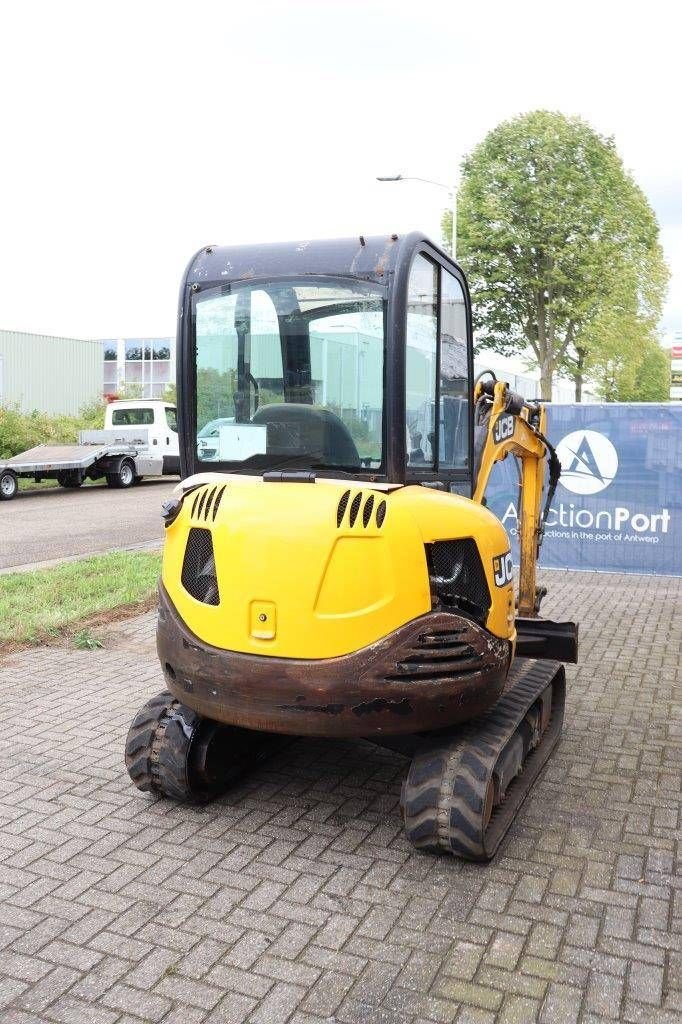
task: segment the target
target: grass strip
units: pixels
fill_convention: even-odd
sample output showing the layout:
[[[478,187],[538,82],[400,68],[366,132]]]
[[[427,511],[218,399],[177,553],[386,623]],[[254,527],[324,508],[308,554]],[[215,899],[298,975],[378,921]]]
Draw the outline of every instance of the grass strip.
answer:
[[[161,554],[155,551],[123,551],[94,556],[36,571],[0,575],[0,646],[4,649],[53,641],[69,635],[79,625],[104,623],[150,607],[154,603],[161,564]]]

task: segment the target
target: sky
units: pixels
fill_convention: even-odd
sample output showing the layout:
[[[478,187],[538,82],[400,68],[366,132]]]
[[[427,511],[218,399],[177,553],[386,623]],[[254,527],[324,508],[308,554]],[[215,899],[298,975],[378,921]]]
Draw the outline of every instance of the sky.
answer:
[[[621,157],[655,208],[672,277],[661,330],[682,332],[682,77],[679,70],[681,17],[672,2],[599,2],[411,2],[379,0],[252,0],[246,2],[119,0],[115,3],[24,0],[3,6],[0,57],[0,328],[81,337],[163,336],[174,333],[179,282],[188,261],[200,246],[420,230],[440,240],[440,213],[449,200],[445,189],[416,182],[378,183],[375,176],[401,173],[451,184],[460,159],[502,120],[539,107],[581,116],[602,134],[614,137]]]

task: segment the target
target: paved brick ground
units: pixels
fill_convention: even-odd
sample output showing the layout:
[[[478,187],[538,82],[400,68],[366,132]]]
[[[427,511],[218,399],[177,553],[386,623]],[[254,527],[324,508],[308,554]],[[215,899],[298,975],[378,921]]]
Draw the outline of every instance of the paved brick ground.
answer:
[[[361,744],[298,741],[222,801],[199,811],[148,798],[131,788],[122,765],[123,741],[130,719],[142,700],[162,688],[154,653],[152,616],[131,621],[112,638],[105,653],[49,649],[17,655],[0,666],[4,728],[0,777],[0,1022],[209,1024],[319,1024],[326,1022],[509,1024],[614,1021],[666,1024],[682,1021],[682,884],[679,873],[681,716],[680,625],[682,581],[551,573],[547,613],[581,617],[582,661],[571,677],[564,738],[493,865],[480,867],[414,853],[403,839],[397,803],[404,764],[398,756]]]

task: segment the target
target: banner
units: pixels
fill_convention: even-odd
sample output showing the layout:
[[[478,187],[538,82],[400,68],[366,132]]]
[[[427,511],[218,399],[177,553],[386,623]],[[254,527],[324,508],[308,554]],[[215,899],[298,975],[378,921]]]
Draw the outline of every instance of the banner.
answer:
[[[646,574],[682,576],[682,403],[658,404],[606,404],[548,405],[548,435],[562,463],[562,475],[551,505],[539,564],[549,567]],[[488,506],[501,519],[511,537],[515,559],[518,563],[518,473],[515,460],[510,456],[494,468],[488,491]]]

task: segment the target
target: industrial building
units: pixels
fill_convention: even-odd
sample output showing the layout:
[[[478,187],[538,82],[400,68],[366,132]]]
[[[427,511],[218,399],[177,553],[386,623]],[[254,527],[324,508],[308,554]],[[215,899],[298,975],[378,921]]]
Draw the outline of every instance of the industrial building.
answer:
[[[91,340],[0,330],[0,407],[15,406],[26,414],[35,410],[50,414],[77,414],[83,406],[102,398],[102,357],[100,344]]]

